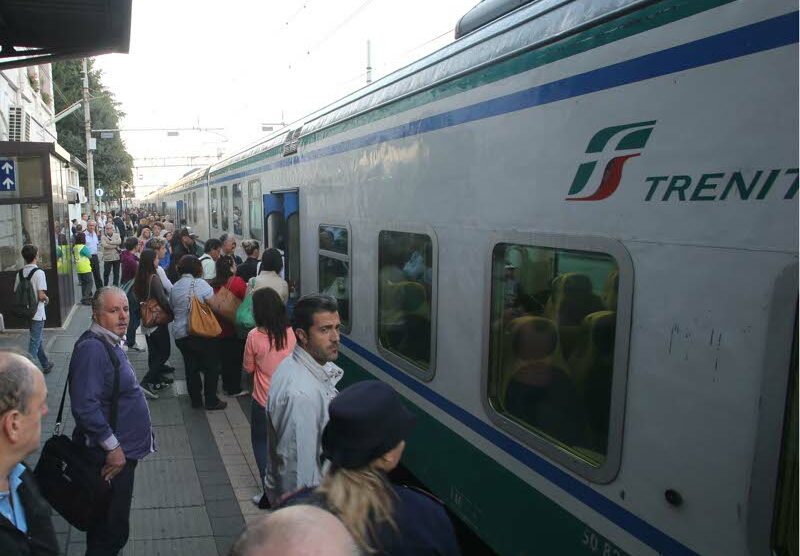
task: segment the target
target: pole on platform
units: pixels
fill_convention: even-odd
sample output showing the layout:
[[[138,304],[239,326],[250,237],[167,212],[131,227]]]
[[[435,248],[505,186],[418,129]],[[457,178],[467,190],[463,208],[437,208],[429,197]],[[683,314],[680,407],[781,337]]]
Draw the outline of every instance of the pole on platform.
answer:
[[[372,78],[371,55],[371,43],[369,39],[366,44],[367,50],[367,56],[366,79],[366,83],[368,84],[372,83]]]
[[[89,218],[93,218],[95,209],[94,173],[93,160],[93,153],[91,147],[91,123],[89,99],[89,84],[88,63],[86,57],[83,60],[83,71],[84,75],[83,82],[83,93],[85,125],[86,155],[87,172],[88,178],[87,182],[89,202]]]

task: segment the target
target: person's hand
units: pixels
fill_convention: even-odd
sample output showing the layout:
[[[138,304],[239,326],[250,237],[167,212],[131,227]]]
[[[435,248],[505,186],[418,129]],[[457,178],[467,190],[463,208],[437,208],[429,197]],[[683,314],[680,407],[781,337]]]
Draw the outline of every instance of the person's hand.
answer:
[[[120,445],[116,448],[106,454],[106,462],[101,471],[101,475],[105,481],[110,481],[115,476],[121,472],[126,462],[125,455]]]

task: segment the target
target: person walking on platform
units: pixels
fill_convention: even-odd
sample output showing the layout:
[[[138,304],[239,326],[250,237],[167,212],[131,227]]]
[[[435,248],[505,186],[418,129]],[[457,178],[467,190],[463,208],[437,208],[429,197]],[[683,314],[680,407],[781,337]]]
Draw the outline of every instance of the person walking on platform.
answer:
[[[95,285],[95,290],[98,290],[103,287],[103,280],[101,279],[100,266],[100,262],[98,254],[100,246],[100,236],[96,230],[96,220],[89,220],[87,224],[87,228],[85,233],[86,245],[89,250],[93,276]]]
[[[328,296],[313,294],[301,297],[295,307],[292,324],[298,343],[291,355],[282,361],[273,375],[267,402],[268,436],[268,456],[265,486],[270,504],[275,505],[281,497],[304,487],[318,485],[321,477],[319,463],[321,433],[328,419],[328,404],[337,395],[336,385],[343,375],[343,370],[333,363],[338,357],[340,335],[340,322],[336,300]]]
[[[157,392],[168,385],[162,378],[164,367],[170,355],[170,337],[167,323],[153,327],[146,327],[142,323],[142,328],[145,336],[148,349],[148,371],[141,382],[141,386],[147,397],[153,399],[159,398]],[[141,255],[138,269],[132,288],[135,298],[144,303],[153,297],[164,312],[171,313],[168,295],[157,272],[158,266],[157,253],[151,249],[145,249]]]
[[[176,234],[172,242],[171,265],[167,270],[167,275],[173,283],[177,282],[180,276],[177,270],[177,266],[183,256],[188,254],[199,257],[203,254],[202,250],[196,243],[194,239],[187,228],[182,228]]]
[[[22,280],[27,280],[30,284],[33,294],[38,302],[34,313],[31,317],[30,326],[29,352],[32,358],[38,359],[44,374],[50,373],[54,365],[48,358],[44,350],[43,341],[43,334],[46,317],[46,305],[50,302],[47,293],[47,285],[45,272],[38,267],[38,247],[29,244],[22,247],[21,254],[26,265],[16,274],[14,289],[15,294],[22,284]]]
[[[149,410],[144,394],[140,388],[133,368],[120,345],[128,326],[129,308],[127,295],[117,287],[105,287],[96,293],[93,299],[92,325],[80,336],[75,345],[69,365],[71,410],[75,423],[72,441],[87,448],[87,455],[97,466],[104,480],[111,484],[109,507],[88,529],[86,535],[86,556],[116,556],[128,541],[130,513],[134,482],[134,473],[139,461],[156,450]],[[113,429],[111,425],[111,412],[114,377],[119,372],[119,389],[117,399],[117,413],[120,417]]]
[[[111,211],[111,219],[120,236],[120,238],[124,240],[126,237],[126,229],[125,224],[121,216],[116,213],[116,211]]]
[[[260,243],[256,240],[245,240],[241,243],[247,257],[241,264],[237,265],[237,274],[246,283],[252,278],[256,276],[258,267],[260,252]]]
[[[103,283],[105,286],[109,285],[109,278],[113,270],[113,286],[119,286],[120,274],[120,264],[121,238],[119,234],[115,229],[113,223],[109,221],[104,228],[104,232],[101,237],[101,246],[102,250],[104,271]]]
[[[15,353],[0,351],[0,553],[4,556],[57,556],[60,552],[51,516],[51,508],[38,489],[33,473],[24,463],[24,459],[37,451],[40,446],[42,416],[47,414],[47,389],[43,376],[29,360]]]
[[[124,244],[125,248],[120,255],[121,263],[121,274],[122,290],[128,295],[129,307],[129,322],[124,350],[130,349],[139,352],[144,350],[136,344],[136,333],[140,324],[140,315],[139,306],[132,289],[135,276],[138,270],[140,253],[139,241],[136,237],[131,236],[125,239]]]
[[[84,232],[77,232],[75,239],[75,244],[73,247],[73,254],[76,264],[76,270],[81,287],[82,295],[81,304],[87,305],[91,305],[92,293],[92,269],[89,249],[85,246],[86,238]]]
[[[225,314],[230,314],[230,306],[226,312],[223,307],[214,306],[222,330],[218,337],[221,362],[222,381],[223,389],[227,395],[236,397],[249,393],[242,390],[242,366],[245,342],[237,336],[233,321],[225,318]],[[247,289],[246,283],[239,277],[235,275],[236,266],[232,256],[220,256],[216,263],[215,278],[208,282],[214,292],[218,304],[227,303],[234,300],[222,295],[218,295],[222,289],[226,290],[240,302],[244,299]]]
[[[289,293],[288,283],[279,276],[283,268],[283,262],[281,254],[277,249],[271,248],[263,253],[260,267],[260,271],[256,277],[253,287],[254,291],[265,287],[269,287],[273,289],[280,295],[283,302],[287,304]]]
[[[221,243],[221,256],[227,255],[233,258],[237,267],[243,263],[242,259],[234,253],[237,245],[235,236],[233,234],[223,233],[219,239]]]
[[[222,410],[227,406],[226,402],[220,400],[216,393],[220,369],[219,346],[217,338],[203,338],[189,334],[188,323],[192,296],[196,296],[201,302],[208,302],[214,294],[212,289],[202,277],[202,265],[195,255],[184,255],[178,264],[177,269],[181,277],[174,285],[170,293],[170,304],[174,313],[173,331],[175,342],[183,357],[185,368],[187,387],[193,408],[203,408],[210,410]]]
[[[205,242],[204,249],[204,254],[200,258],[203,270],[203,279],[209,281],[215,277],[216,273],[216,261],[220,258],[222,245],[221,241],[215,238],[212,238]]]
[[[253,389],[251,405],[251,442],[262,483],[262,491],[267,462],[267,420],[266,409],[271,380],[279,364],[295,349],[296,341],[294,332],[289,324],[286,308],[278,294],[272,288],[263,288],[253,293],[253,314],[256,325],[249,333],[245,345],[243,367],[246,372],[253,374]],[[263,509],[270,507],[268,498],[265,493],[254,500]]]
[[[329,420],[322,434],[322,457],[331,463],[319,487],[313,490],[307,489],[291,497],[286,503],[316,505],[328,510],[339,518],[356,541],[363,553],[394,556],[447,555],[457,556],[460,552],[452,525],[442,504],[430,495],[415,489],[393,485],[387,475],[398,466],[405,447],[405,439],[412,430],[415,419],[390,385],[377,380],[367,380],[355,384],[343,390],[329,405]]]

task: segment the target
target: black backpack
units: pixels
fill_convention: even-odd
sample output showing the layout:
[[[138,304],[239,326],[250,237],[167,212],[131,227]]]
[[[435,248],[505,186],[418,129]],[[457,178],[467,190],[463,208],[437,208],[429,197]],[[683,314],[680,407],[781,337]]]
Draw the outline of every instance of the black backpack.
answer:
[[[12,314],[20,318],[31,320],[36,313],[38,306],[38,293],[33,287],[31,283],[31,279],[34,273],[41,269],[37,268],[32,269],[26,278],[23,274],[23,269],[19,270],[18,275],[19,281],[14,294],[14,299],[11,309]]]

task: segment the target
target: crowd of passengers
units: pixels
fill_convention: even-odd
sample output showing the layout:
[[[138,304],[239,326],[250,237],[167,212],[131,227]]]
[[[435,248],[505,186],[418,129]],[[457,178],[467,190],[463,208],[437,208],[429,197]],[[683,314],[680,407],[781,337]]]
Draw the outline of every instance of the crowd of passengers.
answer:
[[[75,223],[73,252],[86,303],[92,307],[92,324],[76,343],[69,363],[69,394],[75,426],[73,437],[111,486],[110,500],[87,531],[86,555],[115,555],[127,544],[136,463],[158,449],[148,409],[174,381],[174,369],[168,365],[173,338],[183,358],[188,393],[192,408],[209,411],[225,410],[218,386],[229,396],[251,395],[251,441],[263,488],[252,501],[270,514],[251,523],[232,548],[231,555],[303,554],[324,548],[327,554],[459,554],[454,530],[441,504],[428,494],[390,482],[389,475],[399,463],[415,418],[391,387],[380,381],[360,381],[338,392],[337,385],[345,372],[335,364],[339,351],[340,317],[335,297],[313,293],[297,300],[290,319],[287,308],[290,286],[282,276],[283,256],[277,249],[261,250],[258,241],[244,241],[245,261],[235,255],[236,241],[231,235],[207,240],[201,249],[189,229],[169,230],[170,221],[155,214],[137,219],[133,229],[115,224],[119,216],[112,213],[103,226],[106,243],[99,239],[96,245],[113,250],[118,257],[92,254],[85,233],[94,233],[97,222]],[[42,373],[53,369],[48,360],[39,371],[29,359],[5,351],[0,354],[0,554],[58,554],[58,548],[42,495],[30,484],[35,481],[21,460],[38,449],[42,415],[47,412]],[[139,382],[126,354],[147,349],[147,372]],[[29,419],[25,439],[12,433],[7,424],[20,416]],[[120,373],[115,401],[119,422],[111,419],[114,373]],[[46,283],[37,281],[34,287],[44,314]],[[22,255],[35,268],[35,246],[24,246]],[[96,282],[102,257],[106,282],[113,275],[110,286]],[[241,317],[243,306],[253,323],[249,331]],[[146,348],[135,344],[139,327],[146,340]],[[219,328],[214,338],[207,335],[211,319]],[[40,356],[41,341],[31,355]],[[116,286],[116,264],[122,272]]]

